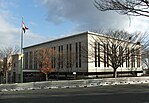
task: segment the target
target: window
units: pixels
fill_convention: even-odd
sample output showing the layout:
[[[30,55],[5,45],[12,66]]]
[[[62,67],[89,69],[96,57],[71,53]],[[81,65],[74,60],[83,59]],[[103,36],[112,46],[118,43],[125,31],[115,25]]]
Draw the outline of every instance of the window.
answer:
[[[34,69],[37,69],[37,51],[38,50],[34,51]]]
[[[72,46],[73,45],[69,44],[69,51],[70,49],[69,54],[69,66],[71,69],[72,65]]]
[[[55,53],[56,48],[54,47],[50,48],[52,49],[52,55],[50,56],[53,56],[49,58],[51,58],[52,68],[55,68],[56,64],[56,60]]]
[[[123,67],[123,50],[122,46],[119,46],[119,56],[120,60],[119,58],[120,62],[120,66]]]
[[[104,66],[105,68],[107,63],[106,60],[107,60],[106,57],[106,44],[104,44]]]
[[[29,69],[33,69],[33,52],[31,50],[29,53],[30,57],[29,55]]]
[[[79,42],[79,67],[81,67],[81,42]]]
[[[43,59],[43,50],[41,48],[38,52],[38,56],[39,58],[38,63],[39,61],[38,65],[40,69],[41,67],[42,69],[43,65],[41,60]]]
[[[95,48],[94,46],[95,52],[95,67],[97,67],[97,43],[95,41]]]
[[[95,51],[95,67],[97,67],[97,63],[98,63],[98,67],[100,67],[100,43],[95,43],[95,49],[94,47]]]
[[[77,42],[75,48],[76,46],[76,68],[78,68],[78,44]]]
[[[24,55],[24,61],[25,69],[28,69],[28,52],[25,52]]]
[[[66,58],[67,66],[65,67],[70,68],[72,67],[72,44],[67,44],[66,50],[67,52]]]
[[[56,48],[54,46],[53,51],[53,68],[57,67],[56,66],[56,58],[55,54]]]
[[[16,63],[14,63],[13,65],[14,69],[16,67]]]
[[[61,63],[61,68],[63,68],[63,44],[61,47],[61,58],[60,65]]]
[[[141,49],[137,50],[137,67],[140,67],[141,57],[140,50]]]
[[[69,52],[68,47],[68,43],[66,48],[67,50],[66,58],[67,64],[66,68],[67,67],[68,69],[69,65],[69,61],[68,59],[69,53],[68,55]]]
[[[130,54],[129,47],[126,52],[126,67],[129,67],[130,65],[130,60],[129,62],[130,58]]]
[[[98,43],[98,67],[100,67],[100,43]]]
[[[107,62],[107,67],[109,67],[109,56],[108,52],[109,54],[108,43],[106,46],[106,54],[107,58],[106,56],[107,60],[106,59]]]
[[[131,67],[135,67],[135,52],[133,48],[131,51]]]
[[[61,57],[61,53],[60,49],[61,49],[59,45],[58,52],[58,56],[59,54],[58,59],[58,68],[60,68]]]

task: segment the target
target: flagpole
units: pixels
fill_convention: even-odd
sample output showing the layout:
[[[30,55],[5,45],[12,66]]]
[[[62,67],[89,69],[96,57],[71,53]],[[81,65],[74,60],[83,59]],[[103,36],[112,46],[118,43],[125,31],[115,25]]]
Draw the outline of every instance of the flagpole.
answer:
[[[20,78],[20,82],[23,83],[23,56],[22,58],[23,50],[23,28],[22,30],[23,17],[22,17],[21,30],[21,65],[20,70],[21,68]]]
[[[23,50],[23,33],[22,24],[21,22],[21,55],[23,52],[22,48]],[[23,22],[23,16],[22,18],[22,22]]]

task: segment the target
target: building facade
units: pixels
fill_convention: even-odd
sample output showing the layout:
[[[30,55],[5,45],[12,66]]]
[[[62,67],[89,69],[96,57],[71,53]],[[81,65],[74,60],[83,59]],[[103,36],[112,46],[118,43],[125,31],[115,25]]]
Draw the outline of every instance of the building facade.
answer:
[[[58,39],[43,43],[23,48],[24,57],[23,62],[23,72],[24,82],[31,81],[35,81],[44,80],[44,76],[42,72],[41,74],[40,67],[40,65],[37,59],[39,51],[42,48],[50,48],[54,51],[52,54],[52,67],[56,70],[50,74],[56,75],[56,74],[68,76],[69,75],[75,75],[73,74],[80,76],[101,76],[99,75],[105,76],[106,74],[110,74],[109,75],[113,73],[113,70],[108,63],[101,60],[102,55],[107,62],[107,59],[108,55],[104,57],[105,53],[101,53],[100,49],[98,45],[99,43],[96,44],[93,38],[101,37],[102,39],[106,38],[99,34],[91,32],[84,32],[78,34]],[[137,73],[142,73],[141,55],[139,55],[140,59],[132,60],[133,58],[130,59],[123,63],[123,66],[119,67],[117,70],[118,73],[123,74],[130,74],[134,72]],[[94,46],[91,46],[91,44],[95,44]],[[141,54],[141,52],[138,53]],[[108,51],[108,46],[107,49]],[[133,52],[129,53],[130,54]]]
[[[20,82],[21,74],[21,68],[20,70],[21,67],[20,62],[21,64],[20,58],[20,54],[13,54],[15,55],[11,55],[7,57],[4,57],[2,61],[1,62],[1,73],[0,80],[1,78],[0,83],[7,83],[5,84],[10,83],[14,83],[18,82],[16,83]]]

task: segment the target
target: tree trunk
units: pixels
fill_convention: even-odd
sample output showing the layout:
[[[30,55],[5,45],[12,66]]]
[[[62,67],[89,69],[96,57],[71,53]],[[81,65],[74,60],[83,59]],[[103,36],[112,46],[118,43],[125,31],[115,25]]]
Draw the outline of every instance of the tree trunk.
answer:
[[[57,80],[59,80],[59,71],[57,74]]]
[[[117,78],[117,69],[114,69],[113,76],[113,78]]]
[[[48,81],[48,74],[44,74],[46,75],[46,81]]]
[[[6,70],[5,79],[5,83],[8,84],[8,72]]]

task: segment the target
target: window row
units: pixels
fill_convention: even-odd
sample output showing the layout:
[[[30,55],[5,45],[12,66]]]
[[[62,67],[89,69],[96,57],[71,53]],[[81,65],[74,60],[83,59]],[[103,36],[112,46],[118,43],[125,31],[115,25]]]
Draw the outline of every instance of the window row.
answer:
[[[117,65],[119,65],[119,67],[140,67],[141,65],[141,51],[139,47],[139,49],[137,48],[138,49],[131,48],[133,49],[128,48],[124,48],[121,46],[115,46],[117,45],[113,46],[114,45],[110,46],[109,44],[105,44],[95,43],[94,50],[94,55],[95,67],[101,67],[101,63],[105,66],[103,67],[108,67],[113,64],[111,63],[113,62],[117,62]]]
[[[43,63],[45,59],[48,59],[49,63],[51,63],[51,67],[53,68],[62,69],[75,67],[77,68],[81,68],[81,57],[82,59],[81,52],[81,42],[76,42],[75,44],[71,44],[61,45],[57,47],[54,47],[46,48],[48,50],[44,50],[45,48],[35,49],[37,50],[26,52],[24,52],[24,69],[38,69],[43,67],[44,65],[44,63]]]

